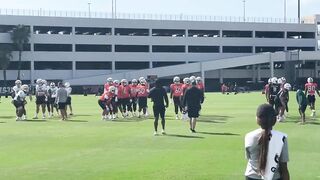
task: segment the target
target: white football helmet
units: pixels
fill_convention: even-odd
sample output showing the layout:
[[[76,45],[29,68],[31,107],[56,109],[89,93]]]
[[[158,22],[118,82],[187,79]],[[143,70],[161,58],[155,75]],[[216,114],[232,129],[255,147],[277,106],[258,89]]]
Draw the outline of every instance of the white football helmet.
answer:
[[[277,81],[278,84],[283,84],[283,82],[281,78],[280,77]]]
[[[313,78],[309,77],[307,80],[308,83],[312,83],[313,82]]]
[[[286,78],[284,77],[279,78],[282,80],[282,83],[286,83]]]
[[[144,84],[145,85],[146,84],[146,80],[144,79],[139,80],[140,82],[140,84]]]
[[[139,80],[140,81],[145,80],[145,78],[144,77],[140,77]]]
[[[66,86],[64,87],[68,87],[66,88],[70,87],[70,83],[68,82],[67,81],[64,85]]]
[[[114,80],[113,83],[118,85],[120,83],[119,80]]]
[[[17,85],[21,85],[22,84],[21,80],[16,80],[15,83]]]
[[[189,78],[191,82],[196,80],[196,77],[194,76],[192,76]]]
[[[287,89],[289,91],[291,89],[291,85],[289,83],[285,83],[284,85],[284,89]]]
[[[110,83],[114,82],[113,81],[113,80],[110,76],[108,79],[107,77],[107,82]]]
[[[51,82],[50,85],[50,87],[55,87],[55,83],[53,82]]]
[[[202,79],[199,75],[197,78],[196,76],[196,82],[198,83],[202,81]]]
[[[176,75],[173,79],[173,82],[176,83],[180,83],[180,78],[177,76]]]
[[[47,83],[47,81],[43,79],[42,82],[42,84],[46,85]]]
[[[116,87],[112,86],[110,86],[109,89],[110,92],[115,93],[116,89]]]
[[[132,81],[132,84],[138,84],[138,83],[137,79],[132,79],[131,83]]]
[[[21,86],[21,88],[24,92],[28,92],[29,90],[29,86],[25,84]]]
[[[37,79],[36,82],[36,84],[41,84],[42,83],[42,79]]]
[[[127,79],[122,79],[121,82],[122,85],[127,85],[128,83]]]
[[[271,84],[272,82],[272,78],[269,78],[268,80],[268,84]]]
[[[278,80],[276,77],[273,77],[271,80],[272,84],[277,84]]]
[[[191,83],[190,78],[184,78],[183,80],[184,84],[190,84]]]

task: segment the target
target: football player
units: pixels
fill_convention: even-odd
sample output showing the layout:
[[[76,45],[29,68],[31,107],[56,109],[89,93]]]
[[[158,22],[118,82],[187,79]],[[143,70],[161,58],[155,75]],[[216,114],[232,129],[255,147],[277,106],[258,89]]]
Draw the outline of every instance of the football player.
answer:
[[[36,100],[36,113],[33,119],[38,119],[38,114],[40,110],[40,106],[41,106],[42,112],[42,118],[44,119],[46,118],[45,114],[46,110],[46,106],[47,90],[46,81],[41,79],[37,79],[36,82],[37,85],[36,86],[35,92]]]
[[[313,82],[313,78],[309,77],[307,80],[307,83],[305,85],[305,93],[307,96],[308,101],[310,108],[312,112],[311,116],[314,117],[316,116],[315,105],[316,98],[315,97],[315,93],[317,93],[319,97],[320,96],[317,85],[318,84]]]
[[[181,102],[182,90],[182,84],[180,82],[180,78],[177,76],[173,78],[173,82],[170,86],[170,96],[171,102],[172,100],[174,104],[175,116],[176,114],[176,119],[179,119],[179,114],[178,116],[179,109],[182,114],[182,106]]]

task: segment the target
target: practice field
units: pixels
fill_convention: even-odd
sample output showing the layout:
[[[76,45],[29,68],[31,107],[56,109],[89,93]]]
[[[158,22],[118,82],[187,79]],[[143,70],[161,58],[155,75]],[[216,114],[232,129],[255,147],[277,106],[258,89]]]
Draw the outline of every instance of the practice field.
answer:
[[[26,179],[35,180],[56,180],[135,179],[157,179],[162,180],[166,179],[233,180],[244,179],[244,174],[246,163],[244,152],[244,135],[248,132],[257,128],[255,117],[255,112],[258,105],[265,102],[264,94],[258,93],[253,93],[233,95],[224,95],[216,93],[208,93],[206,97],[197,128],[198,133],[192,134],[186,121],[174,120],[172,103],[167,111],[167,136],[153,136],[153,121],[151,116],[147,119],[130,118],[113,121],[102,121],[100,115],[101,111],[97,103],[97,97],[91,96],[73,96],[73,106],[75,115],[67,122],[62,122],[55,118],[47,120],[31,120],[24,122],[15,122],[14,108],[9,99],[2,98],[0,106],[0,180]],[[288,134],[289,152],[290,157],[289,168],[292,179],[301,180],[307,180],[320,179],[320,120],[309,120],[310,110],[307,110],[307,125],[297,125],[299,119],[294,94],[292,91],[289,106],[289,116],[285,123],[277,124],[274,128]],[[34,102],[28,102],[27,108],[29,120],[33,116],[35,107]],[[320,106],[318,102],[317,108],[320,116]]]

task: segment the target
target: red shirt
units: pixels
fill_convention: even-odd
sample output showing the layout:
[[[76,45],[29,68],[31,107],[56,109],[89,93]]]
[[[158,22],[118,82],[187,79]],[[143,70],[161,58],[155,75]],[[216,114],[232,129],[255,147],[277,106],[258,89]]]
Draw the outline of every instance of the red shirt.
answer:
[[[204,84],[201,82],[197,84],[196,87],[202,91],[204,91]]]
[[[114,85],[112,84],[114,83],[108,84],[110,83],[106,83],[104,86],[104,92],[108,92],[109,91],[109,87]]]
[[[131,84],[129,85],[130,89],[130,94],[131,98],[133,98],[137,97],[138,90],[138,86],[136,85]]]
[[[183,84],[182,87],[182,91],[181,96],[183,96],[185,94],[186,90],[190,88],[192,86],[189,84]]]
[[[117,94],[119,99],[125,99],[130,98],[130,89],[129,85],[123,86],[124,85],[120,85],[118,88],[118,94]]]
[[[108,92],[106,92],[102,94],[99,99],[102,101],[106,102],[106,103],[108,106],[111,102],[113,97],[115,96],[114,93]]]
[[[137,88],[138,90],[137,97],[147,97],[149,92],[149,90],[147,86],[145,85],[138,85]]]
[[[269,84],[266,84],[264,87],[264,91],[266,95],[269,91]]]
[[[173,96],[174,97],[181,97],[182,93],[182,84],[178,83],[180,84],[176,84],[174,83],[170,85],[170,89]]]
[[[307,89],[307,94],[310,95],[315,95],[315,93],[317,89],[317,83],[306,83],[305,86],[306,91]]]

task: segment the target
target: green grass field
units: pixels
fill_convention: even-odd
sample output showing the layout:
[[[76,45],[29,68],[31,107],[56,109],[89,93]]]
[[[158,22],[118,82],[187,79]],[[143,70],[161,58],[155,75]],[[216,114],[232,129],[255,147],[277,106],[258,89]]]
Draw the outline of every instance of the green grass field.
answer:
[[[14,106],[10,104],[10,100],[2,98],[0,106],[0,180],[26,179],[35,180],[70,180],[75,179],[79,180],[108,179],[162,179],[236,180],[244,179],[244,174],[246,163],[244,152],[244,135],[248,132],[257,128],[255,120],[255,112],[258,105],[265,102],[264,96],[259,93],[255,93],[232,95],[224,95],[210,92],[206,97],[202,113],[197,126],[198,133],[194,134],[190,133],[187,122],[174,119],[173,106],[169,107],[167,114],[167,136],[153,136],[153,118],[145,119],[119,119],[113,122],[109,121],[101,121],[100,109],[97,103],[97,97],[91,96],[73,96],[74,116],[67,122],[61,122],[56,118],[45,121],[41,120],[22,122],[15,122]],[[290,158],[289,169],[292,180],[307,180],[320,179],[320,121],[309,119],[310,110],[306,110],[309,123],[301,126],[296,123],[299,119],[294,95],[292,91],[289,106],[289,116],[285,123],[276,124],[275,129],[288,133],[289,151]],[[33,117],[35,107],[34,102],[28,102],[27,109],[29,118]]]

